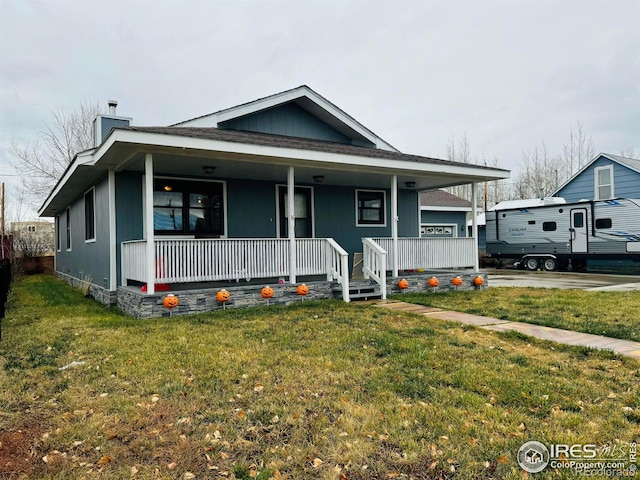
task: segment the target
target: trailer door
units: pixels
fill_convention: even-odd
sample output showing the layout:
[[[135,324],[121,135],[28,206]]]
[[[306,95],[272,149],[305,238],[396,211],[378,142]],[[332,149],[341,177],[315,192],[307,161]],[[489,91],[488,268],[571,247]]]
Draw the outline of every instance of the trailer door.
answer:
[[[571,249],[572,253],[587,253],[588,249],[588,232],[587,213],[587,209],[571,209],[571,226],[570,230],[571,236]]]

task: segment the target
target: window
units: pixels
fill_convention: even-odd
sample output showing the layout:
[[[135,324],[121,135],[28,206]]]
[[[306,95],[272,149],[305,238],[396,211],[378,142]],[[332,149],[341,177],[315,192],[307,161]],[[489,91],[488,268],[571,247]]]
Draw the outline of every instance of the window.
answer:
[[[356,224],[358,226],[386,226],[385,191],[356,190],[357,215]]]
[[[573,219],[574,221],[574,225],[572,225],[576,228],[583,228],[584,226],[584,214],[581,212],[575,212],[574,215]]]
[[[594,192],[595,200],[604,200],[614,198],[613,171],[613,165],[606,165],[608,166],[598,167],[594,169],[594,179],[595,185]]]
[[[66,248],[69,252],[71,249],[71,231],[70,210],[68,207],[66,210]]]
[[[60,221],[60,215],[55,216],[55,226],[56,238],[55,240],[56,244],[55,246],[57,251],[61,251],[61,242]]]
[[[557,227],[556,222],[543,222],[542,228],[543,226],[543,231],[556,231]]]
[[[96,238],[95,233],[95,189],[93,188],[84,194],[84,200],[85,226],[85,241],[95,241]]]
[[[154,208],[154,229],[157,234],[191,234],[213,236],[219,236],[224,235],[223,182],[202,182],[159,178],[154,181]]]
[[[612,228],[612,220],[609,218],[603,218],[599,219],[596,219],[595,224],[596,229],[608,229]]]

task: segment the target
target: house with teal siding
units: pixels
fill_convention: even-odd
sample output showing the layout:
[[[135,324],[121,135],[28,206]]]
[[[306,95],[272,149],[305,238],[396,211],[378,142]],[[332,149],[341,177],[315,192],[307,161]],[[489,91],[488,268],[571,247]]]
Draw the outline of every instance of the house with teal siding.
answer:
[[[88,286],[93,296],[105,304],[116,304],[135,316],[157,316],[167,289],[180,295],[179,312],[211,310],[222,305],[208,294],[195,294],[207,288],[245,289],[233,291],[230,304],[241,306],[261,299],[253,289],[270,282],[285,299],[301,281],[316,282],[312,290],[320,298],[336,295],[348,301],[353,292],[350,276],[356,254],[362,259],[364,277],[383,298],[387,284],[405,268],[477,270],[477,245],[473,238],[429,238],[421,235],[420,192],[469,183],[475,191],[477,183],[509,177],[509,171],[403,153],[312,89],[302,86],[168,126],[134,126],[130,118],[115,115],[116,102],[110,104],[110,112],[96,118],[94,148],[77,154],[40,209],[40,216],[55,218],[56,243],[55,266],[57,274],[71,284]]]
[[[640,159],[634,159],[605,153],[601,153],[596,156],[579,171],[556,190],[551,196],[564,198],[568,203],[584,200],[604,200],[616,198],[640,198]]]

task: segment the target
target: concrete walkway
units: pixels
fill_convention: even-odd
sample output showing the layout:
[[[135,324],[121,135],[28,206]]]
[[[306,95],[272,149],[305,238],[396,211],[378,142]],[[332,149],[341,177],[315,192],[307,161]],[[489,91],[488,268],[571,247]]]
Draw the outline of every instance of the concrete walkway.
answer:
[[[446,310],[398,301],[388,300],[376,303],[374,305],[392,310],[416,313],[443,320],[457,322],[493,331],[514,331],[537,338],[566,344],[583,346],[611,351],[640,360],[640,343],[636,342],[554,328],[519,322],[516,322]]]

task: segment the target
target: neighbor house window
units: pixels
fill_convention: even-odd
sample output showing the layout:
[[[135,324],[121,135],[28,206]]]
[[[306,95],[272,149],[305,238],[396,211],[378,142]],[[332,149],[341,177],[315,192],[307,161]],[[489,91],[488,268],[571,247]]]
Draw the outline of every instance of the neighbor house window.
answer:
[[[153,208],[154,212],[154,231],[159,234],[192,234],[210,236],[224,236],[224,215],[223,182],[203,182],[157,178],[154,182]]]
[[[85,193],[84,198],[85,220],[85,241],[95,241],[96,238],[95,233],[95,189],[92,189]]]
[[[71,250],[71,227],[70,214],[70,210],[68,207],[66,210],[66,248],[68,251]]]
[[[30,233],[35,233],[36,231],[36,226],[34,225],[28,225],[27,228],[27,232]]]
[[[357,220],[356,226],[385,226],[386,224],[385,191],[356,190]]]
[[[608,166],[598,167],[594,169],[594,177],[595,185],[594,192],[595,200],[604,200],[614,198],[613,169],[613,165],[606,165]]]

